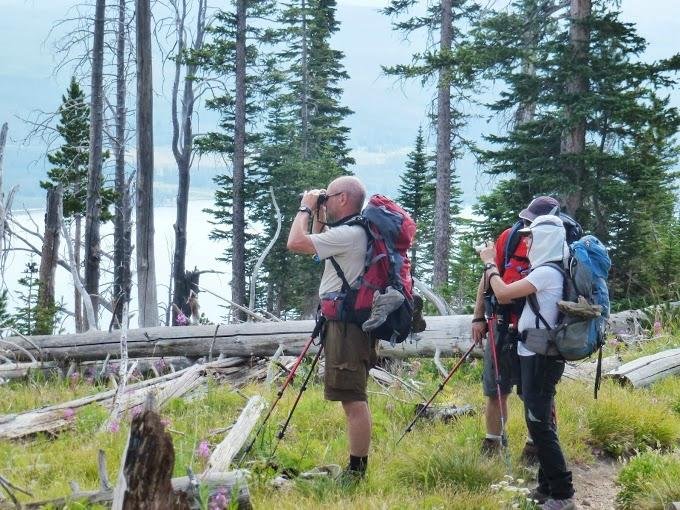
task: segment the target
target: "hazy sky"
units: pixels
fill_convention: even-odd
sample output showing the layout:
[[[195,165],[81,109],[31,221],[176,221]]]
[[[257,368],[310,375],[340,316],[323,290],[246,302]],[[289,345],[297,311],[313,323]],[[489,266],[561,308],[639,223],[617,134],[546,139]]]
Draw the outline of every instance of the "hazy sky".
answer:
[[[431,88],[423,89],[418,83],[398,84],[381,74],[380,65],[407,62],[411,53],[422,48],[421,41],[408,42],[391,30],[389,20],[376,11],[387,4],[386,0],[338,0],[338,18],[342,23],[341,29],[334,39],[334,45],[346,53],[345,62],[350,78],[345,84],[345,103],[356,113],[347,120],[352,130],[351,143],[357,163],[356,171],[368,182],[370,191],[388,192],[393,189],[407,153],[410,149],[419,124],[426,123],[426,108],[432,93]],[[66,71],[55,77],[52,73],[56,59],[48,32],[55,21],[65,16],[76,0],[0,0],[0,121],[10,122],[10,142],[7,152],[6,165],[9,183],[21,183],[24,193],[45,174],[44,164],[32,164],[45,150],[37,140],[27,147],[21,144],[27,129],[16,117],[29,117],[34,109],[55,109],[70,77]],[[647,57],[653,59],[665,57],[680,50],[677,34],[680,30],[680,0],[624,0],[621,5],[624,20],[637,23],[639,33],[649,41]],[[167,100],[158,96],[155,121],[156,165],[159,176],[172,175],[174,165],[169,148],[170,128]],[[477,178],[478,170],[470,160],[465,159],[456,164],[456,171],[462,180],[466,201],[471,202],[484,183]],[[481,130],[495,130],[501,122],[472,121],[469,127],[472,136],[478,136]],[[197,172],[196,184],[210,186],[211,164],[202,162],[203,173]],[[211,128],[215,119],[204,112],[199,123],[201,130]],[[498,6],[507,5],[504,0],[494,2]],[[673,103],[680,105],[676,92]],[[159,90],[162,84],[157,81],[154,85]],[[172,196],[172,190],[167,188],[167,196]],[[165,84],[165,95],[169,84],[168,78]]]

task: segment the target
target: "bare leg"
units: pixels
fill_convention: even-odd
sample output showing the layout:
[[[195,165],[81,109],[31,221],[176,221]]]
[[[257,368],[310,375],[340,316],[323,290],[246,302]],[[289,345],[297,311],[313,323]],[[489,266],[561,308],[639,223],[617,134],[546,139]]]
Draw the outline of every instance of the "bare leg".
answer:
[[[372,425],[370,412],[367,402],[363,401],[346,401],[341,403],[347,419],[347,427],[349,443],[350,455],[358,457],[367,457],[371,440],[371,429]]]
[[[503,431],[501,429],[501,408],[499,405],[499,400],[497,396],[487,397],[486,414],[485,413],[486,424],[486,429],[487,433],[496,436],[501,436]],[[508,395],[501,395],[502,415],[507,426],[508,414],[507,401]]]

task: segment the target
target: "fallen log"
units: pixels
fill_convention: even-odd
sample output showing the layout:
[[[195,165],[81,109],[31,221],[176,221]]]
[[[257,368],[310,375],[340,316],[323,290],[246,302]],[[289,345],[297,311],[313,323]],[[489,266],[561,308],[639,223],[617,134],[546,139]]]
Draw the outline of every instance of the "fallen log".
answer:
[[[255,322],[220,325],[217,329],[212,325],[200,325],[188,327],[162,327],[135,329],[128,331],[128,351],[130,358],[181,356],[196,358],[221,355],[225,357],[244,356],[270,357],[274,355],[281,346],[289,356],[299,354],[314,326],[313,320],[303,321]],[[108,356],[115,358],[119,351],[119,334],[115,332],[93,331],[85,333],[48,336],[18,337],[8,338],[8,348],[18,360],[27,360],[30,353],[41,354],[45,360],[66,360],[83,361],[102,360]],[[426,316],[427,328],[423,332],[411,335],[405,342],[393,346],[386,342],[381,342],[381,356],[399,358],[434,355],[439,348],[441,357],[450,357],[465,351],[471,342],[470,327],[472,316],[468,315]],[[615,331],[634,330],[638,311],[613,314],[610,319]],[[472,355],[481,358],[481,350],[475,350]],[[314,355],[316,346],[308,352]]]
[[[227,470],[236,454],[241,450],[258,420],[260,415],[267,405],[264,399],[259,396],[253,396],[249,400],[236,422],[222,442],[216,447],[208,461],[207,467],[201,478]]]
[[[566,363],[563,378],[573,380],[589,382],[595,380],[597,365],[597,359],[593,359],[585,361],[573,363]],[[621,365],[621,360],[616,356],[609,356],[602,359],[602,374],[605,374]]]
[[[250,501],[250,496],[246,477],[248,472],[241,470],[216,473],[200,478],[200,483],[208,488],[211,493],[222,489],[227,496],[237,491],[237,498],[236,507],[245,510],[252,508]],[[20,510],[39,510],[48,507],[58,508],[67,507],[70,503],[79,502],[84,502],[92,504],[109,505],[113,499],[113,488],[94,491],[74,491],[70,496],[49,500],[37,501],[23,504]],[[192,483],[188,476],[172,478],[171,483],[174,491],[189,492],[192,488]],[[14,505],[8,506],[0,503],[0,510],[17,510]]]
[[[628,384],[635,388],[640,388],[649,386],[654,382],[668,376],[676,374],[680,374],[680,348],[663,351],[652,355],[642,357],[622,365],[606,374],[604,377],[613,378],[624,384]]]
[[[214,326],[170,327],[160,327],[130,330],[128,334],[128,352],[130,358],[169,356],[205,357],[221,355],[225,357],[244,356],[268,357],[273,355],[281,345],[288,355],[296,355],[300,353],[314,326],[313,320],[260,323],[255,322],[221,325],[216,332]],[[119,352],[119,334],[102,331],[93,331],[88,333],[30,337],[30,343],[19,337],[12,337],[11,341],[21,348],[9,347],[18,359],[25,359],[28,355],[20,349],[37,352],[36,345],[46,360],[72,360],[76,361],[101,360],[108,356],[115,358]],[[438,347],[442,356],[452,356],[466,349],[471,341],[470,330],[471,315],[426,317],[428,328],[421,333],[413,335],[403,343],[392,346],[387,342],[381,342],[381,355],[388,357],[433,356]],[[309,352],[313,355],[318,347],[314,346]]]
[[[157,403],[162,405],[172,398],[180,396],[198,387],[209,373],[221,373],[223,377],[229,378],[229,373],[233,374],[235,380],[242,380],[243,363],[247,361],[242,358],[227,358],[203,365],[196,365],[180,371],[164,375],[158,378],[145,380],[129,386],[120,405],[123,411],[131,409],[143,403],[150,393],[157,392]],[[0,438],[15,439],[41,432],[53,433],[71,425],[76,418],[78,409],[91,404],[98,403],[108,408],[112,405],[115,390],[109,390],[94,395],[22,413],[0,416]],[[260,373],[267,370],[260,367]]]

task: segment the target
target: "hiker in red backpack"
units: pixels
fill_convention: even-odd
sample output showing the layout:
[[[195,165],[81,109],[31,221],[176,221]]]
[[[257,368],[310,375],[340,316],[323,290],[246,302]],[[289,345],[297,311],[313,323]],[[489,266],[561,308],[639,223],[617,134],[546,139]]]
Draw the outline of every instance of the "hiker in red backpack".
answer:
[[[342,290],[343,283],[330,258],[335,260],[349,282],[353,282],[363,274],[368,240],[365,230],[361,225],[340,225],[328,229],[326,224],[337,223],[360,214],[366,197],[366,191],[362,182],[354,176],[343,176],[332,181],[326,190],[311,190],[303,195],[299,210],[292,224],[287,244],[288,249],[296,253],[314,255],[326,262],[319,288],[319,297]],[[322,336],[325,354],[324,393],[327,400],[341,402],[346,418],[349,443],[349,464],[343,473],[344,480],[350,481],[363,479],[366,472],[372,425],[366,390],[369,369],[377,359],[376,341],[356,323],[327,319]],[[308,234],[310,221],[312,221],[312,233]]]
[[[486,400],[485,420],[486,424],[486,435],[482,443],[482,451],[486,454],[492,454],[500,451],[506,441],[504,426],[508,418],[507,398],[514,386],[520,385],[519,360],[517,354],[518,322],[524,303],[524,298],[504,303],[494,297],[492,291],[485,296],[485,291],[489,290],[483,275],[478,288],[472,322],[472,334],[474,341],[481,345],[489,327],[485,313],[490,316],[495,326],[484,345],[483,390]],[[495,242],[495,264],[503,281],[507,284],[520,280],[529,273],[530,267],[527,251],[526,237],[520,236],[517,230],[530,224],[537,216],[559,213],[559,202],[552,197],[541,196],[534,199],[519,215],[521,221],[504,231]],[[521,456],[530,463],[536,459],[536,449],[529,435]],[[491,345],[491,338],[495,344]]]

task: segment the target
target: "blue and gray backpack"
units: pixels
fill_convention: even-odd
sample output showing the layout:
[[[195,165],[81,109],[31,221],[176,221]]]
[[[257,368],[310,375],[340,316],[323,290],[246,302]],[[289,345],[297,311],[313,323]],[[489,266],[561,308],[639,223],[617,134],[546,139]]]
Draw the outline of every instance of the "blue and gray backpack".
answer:
[[[587,235],[570,245],[570,255],[565,269],[560,264],[552,263],[545,264],[561,272],[564,278],[563,293],[563,300],[558,303],[559,313],[556,325],[551,329],[541,315],[535,294],[528,297],[528,301],[537,318],[543,322],[548,330],[548,347],[553,347],[566,361],[575,361],[584,359],[599,351],[595,385],[595,397],[600,386],[602,347],[605,342],[605,330],[610,308],[607,280],[611,264],[606,248],[597,238],[591,235]]]

